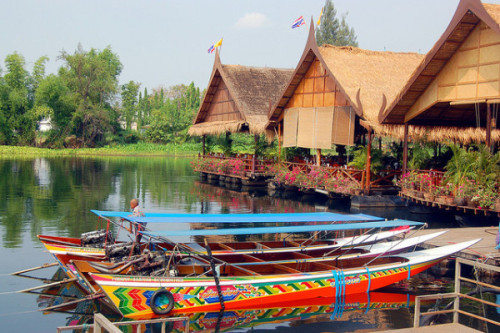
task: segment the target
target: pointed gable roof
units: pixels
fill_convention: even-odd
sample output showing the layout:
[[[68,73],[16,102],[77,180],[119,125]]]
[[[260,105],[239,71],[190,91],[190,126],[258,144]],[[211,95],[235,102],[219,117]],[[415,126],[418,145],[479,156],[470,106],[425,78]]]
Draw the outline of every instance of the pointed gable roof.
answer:
[[[324,45],[318,48],[315,37],[314,23],[311,19],[308,39],[301,58],[291,78],[283,92],[281,99],[274,105],[269,114],[269,126],[277,122],[304,76],[315,59],[319,60],[329,76],[336,84],[357,115],[371,123],[377,121],[380,109],[385,107],[385,98],[394,99],[400,88],[423,58],[423,55],[415,53],[402,53],[371,51],[349,46],[340,46]]]
[[[292,69],[261,68],[238,65],[222,65],[218,51],[216,51],[214,64],[208,88],[199,109],[189,130],[189,135],[217,135],[229,132],[249,131],[254,134],[264,133],[267,120],[267,115],[270,107],[280,95],[284,85],[292,74]],[[233,111],[239,113],[238,119],[229,120],[205,121],[217,92],[221,86],[225,86],[233,105]]]
[[[396,98],[385,111],[379,115],[379,122],[389,124],[402,124],[406,113],[410,108],[425,91],[436,77],[445,65],[451,58],[474,29],[481,20],[492,29],[500,34],[500,5],[482,4],[480,0],[461,0],[455,13],[449,25],[443,34],[433,47],[427,54],[421,63],[408,80]]]

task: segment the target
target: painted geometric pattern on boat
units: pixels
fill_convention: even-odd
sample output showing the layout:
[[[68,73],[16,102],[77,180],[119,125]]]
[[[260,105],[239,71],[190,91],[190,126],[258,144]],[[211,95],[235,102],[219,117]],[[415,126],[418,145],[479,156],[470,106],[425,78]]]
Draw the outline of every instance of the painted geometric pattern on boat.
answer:
[[[310,280],[301,280],[290,283],[262,283],[246,284],[225,286],[221,286],[222,293],[224,301],[237,301],[257,297],[275,295],[300,291],[304,291],[327,287],[335,287],[335,278],[331,278]],[[190,308],[219,302],[218,294],[215,286],[211,286],[207,287],[203,286],[194,287],[188,286],[184,287],[166,288],[173,294],[175,303],[175,309]],[[119,301],[118,307],[124,315],[149,310],[150,299],[157,288],[145,288],[119,287],[112,292]],[[370,279],[380,278],[409,271],[407,267],[401,267],[399,268],[370,272]],[[344,281],[346,286],[363,282],[368,279],[368,273],[351,276],[345,276]]]

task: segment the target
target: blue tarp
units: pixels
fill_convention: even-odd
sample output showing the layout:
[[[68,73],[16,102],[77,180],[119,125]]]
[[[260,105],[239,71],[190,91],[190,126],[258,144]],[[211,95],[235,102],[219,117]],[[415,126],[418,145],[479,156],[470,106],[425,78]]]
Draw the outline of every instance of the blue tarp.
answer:
[[[342,223],[343,224],[313,225],[287,226],[267,227],[237,228],[215,229],[183,230],[153,231],[141,232],[145,235],[153,237],[170,236],[197,236],[220,235],[234,235],[255,234],[278,233],[293,233],[302,232],[325,231],[355,230],[362,229],[382,228],[408,226],[419,226],[425,223],[405,220],[390,220],[392,221],[374,222]]]
[[[252,214],[194,214],[172,213],[146,213],[144,217],[132,217],[130,212],[121,212],[103,211],[91,210],[97,215],[107,217],[120,217],[134,222],[149,223],[289,223],[312,222],[346,222],[369,221],[383,221],[384,219],[379,217],[363,214],[342,214],[327,212],[303,213],[274,213]]]

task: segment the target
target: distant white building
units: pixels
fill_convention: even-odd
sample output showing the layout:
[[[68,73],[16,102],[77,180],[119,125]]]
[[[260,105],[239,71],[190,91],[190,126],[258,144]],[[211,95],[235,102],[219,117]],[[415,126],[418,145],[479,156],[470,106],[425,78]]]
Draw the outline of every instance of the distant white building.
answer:
[[[52,129],[51,121],[50,117],[48,118],[44,118],[40,121],[38,123],[38,127],[40,132],[43,132],[48,131]]]
[[[119,121],[121,129],[126,129],[126,121],[122,120]],[[137,131],[137,121],[136,123],[135,121],[131,123],[131,130],[133,130]]]

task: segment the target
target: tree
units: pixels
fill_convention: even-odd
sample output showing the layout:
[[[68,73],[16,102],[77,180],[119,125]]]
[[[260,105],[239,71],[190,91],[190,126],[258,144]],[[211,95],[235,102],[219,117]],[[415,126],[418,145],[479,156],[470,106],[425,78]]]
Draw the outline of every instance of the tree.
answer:
[[[32,104],[29,97],[30,93],[29,87],[30,77],[28,72],[25,68],[25,61],[24,57],[16,52],[6,57],[5,61],[7,70],[3,82],[3,86],[0,93],[3,100],[2,105],[2,117],[6,123],[1,128],[3,140],[8,144],[20,143],[29,144],[34,141],[34,132],[36,127],[31,113],[29,112]]]
[[[40,81],[35,92],[35,108],[47,108],[53,128],[57,137],[65,136],[70,130],[69,125],[76,107],[74,103],[74,99],[71,92],[61,77],[51,74]]]
[[[151,123],[146,133],[149,140],[155,142],[173,142],[177,144],[184,142],[187,138],[187,130],[192,121],[194,114],[199,107],[201,102],[200,90],[192,82],[189,86],[183,85],[179,85],[173,86],[167,89],[162,88],[156,91],[152,99],[154,107],[151,114]]]
[[[136,120],[137,106],[138,102],[137,97],[140,85],[140,84],[133,81],[129,81],[129,82],[121,87],[122,109],[122,114],[125,116],[126,128],[128,131],[131,127],[131,123]]]
[[[72,93],[74,103],[76,107],[71,119],[72,132],[78,137],[80,137],[84,145],[93,145],[104,138],[104,133],[111,128],[111,123],[115,121],[111,106],[113,100],[118,90],[118,77],[122,69],[122,65],[117,55],[112,52],[110,46],[101,51],[92,48],[90,51],[84,51],[80,44],[73,55],[63,51],[59,57],[66,63],[59,71],[59,74]]]
[[[331,0],[326,0],[320,25],[316,32],[316,38],[318,45],[328,44],[338,46],[358,46],[357,39],[354,29],[349,27],[346,21],[346,14],[343,14],[341,20],[336,17],[337,13],[335,8]]]

